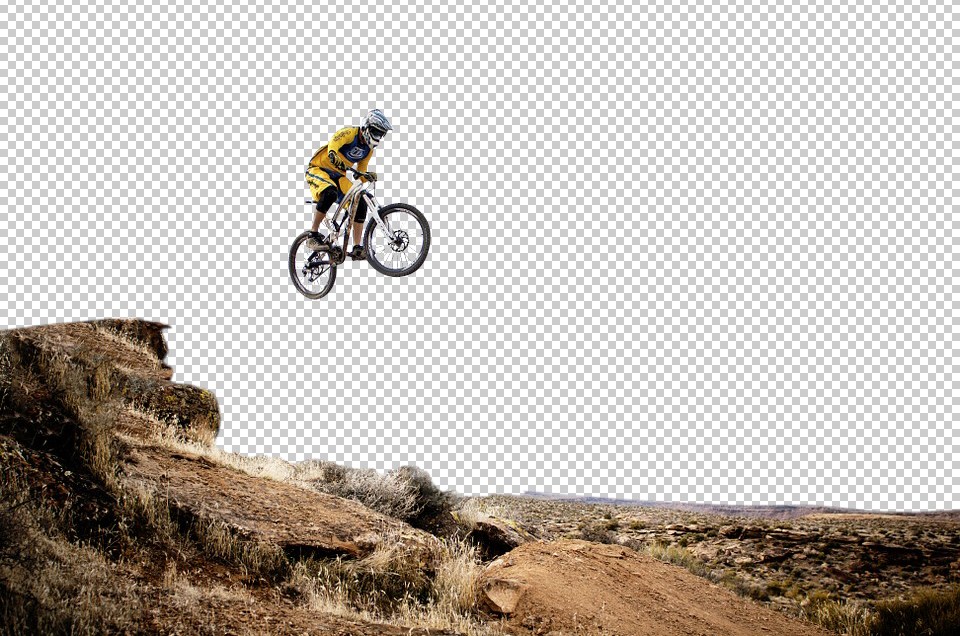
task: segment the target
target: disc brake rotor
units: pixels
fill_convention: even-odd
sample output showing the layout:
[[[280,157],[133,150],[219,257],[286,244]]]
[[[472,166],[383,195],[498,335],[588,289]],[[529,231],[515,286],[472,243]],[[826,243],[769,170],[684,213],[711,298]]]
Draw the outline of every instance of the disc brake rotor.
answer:
[[[394,233],[394,237],[390,244],[391,248],[396,252],[401,252],[405,250],[409,244],[409,236],[405,230],[396,230]]]

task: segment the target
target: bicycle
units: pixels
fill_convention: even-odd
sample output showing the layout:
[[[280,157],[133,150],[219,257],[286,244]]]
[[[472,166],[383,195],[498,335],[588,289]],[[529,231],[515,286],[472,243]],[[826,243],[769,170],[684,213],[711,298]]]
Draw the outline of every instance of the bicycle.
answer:
[[[323,238],[319,250],[311,249],[305,245],[314,234],[309,230],[295,238],[290,250],[288,262],[291,277],[296,289],[308,299],[320,299],[332,289],[336,276],[336,267],[345,261],[351,230],[361,198],[367,202],[367,216],[364,224],[361,247],[366,247],[366,259],[376,271],[392,277],[406,276],[418,270],[425,261],[431,240],[430,229],[425,216],[413,206],[403,203],[393,203],[381,207],[373,194],[375,182],[357,180],[341,200],[332,218],[333,232]],[[359,177],[364,173],[348,166],[348,171]],[[342,247],[337,244],[342,234]],[[310,198],[306,203],[315,204]]]

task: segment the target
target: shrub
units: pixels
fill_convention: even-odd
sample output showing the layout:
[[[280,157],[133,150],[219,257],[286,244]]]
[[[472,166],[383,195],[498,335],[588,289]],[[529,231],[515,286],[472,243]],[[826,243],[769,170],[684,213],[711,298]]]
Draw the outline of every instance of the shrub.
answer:
[[[404,520],[415,527],[435,532],[448,525],[452,519],[451,513],[454,497],[452,493],[439,490],[433,483],[428,473],[422,469],[412,466],[404,466],[389,474],[399,483],[402,490],[410,494],[414,502],[413,511]]]
[[[890,600],[878,603],[870,621],[871,635],[880,636],[899,636],[909,634],[921,634],[925,636],[946,636],[960,633],[960,586],[947,590],[921,589],[905,600]]]
[[[662,541],[658,541],[648,545],[646,548],[648,554],[659,560],[674,564],[683,567],[694,574],[705,577],[709,572],[708,568],[704,562],[698,558],[691,552],[685,548],[672,546]]]
[[[801,616],[831,631],[848,636],[872,636],[868,625],[869,612],[865,605],[857,602],[845,600],[837,600],[828,592],[821,590],[817,590],[808,595],[801,603]]]
[[[613,544],[617,543],[617,537],[615,530],[619,529],[619,523],[614,519],[608,519],[604,518],[603,520],[581,522],[578,527],[579,538],[588,541],[600,543]]]
[[[390,471],[383,475],[371,469],[353,469],[333,465],[317,465],[310,467],[321,474],[309,482],[315,488],[327,493],[357,501],[378,512],[404,521],[417,528],[437,533],[453,522],[451,512],[454,500],[454,494],[440,490],[434,485],[427,471],[411,466],[406,466]]]

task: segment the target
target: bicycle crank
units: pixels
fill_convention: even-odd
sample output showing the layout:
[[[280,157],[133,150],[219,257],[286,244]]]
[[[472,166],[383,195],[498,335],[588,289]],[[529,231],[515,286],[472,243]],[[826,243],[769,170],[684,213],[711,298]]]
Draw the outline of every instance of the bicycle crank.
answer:
[[[335,245],[330,247],[329,253],[332,265],[339,265],[344,263],[345,259],[345,254],[341,246]]]

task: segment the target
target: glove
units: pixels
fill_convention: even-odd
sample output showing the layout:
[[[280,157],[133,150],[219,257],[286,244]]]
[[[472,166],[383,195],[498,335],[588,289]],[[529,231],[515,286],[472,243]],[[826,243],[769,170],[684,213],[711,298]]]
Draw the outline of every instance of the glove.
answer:
[[[335,151],[331,150],[328,153],[328,157],[331,163],[338,169],[342,171],[346,171],[346,165],[340,160]]]
[[[371,171],[364,173],[364,177],[369,181],[376,182],[378,177],[377,173],[373,171]]]

